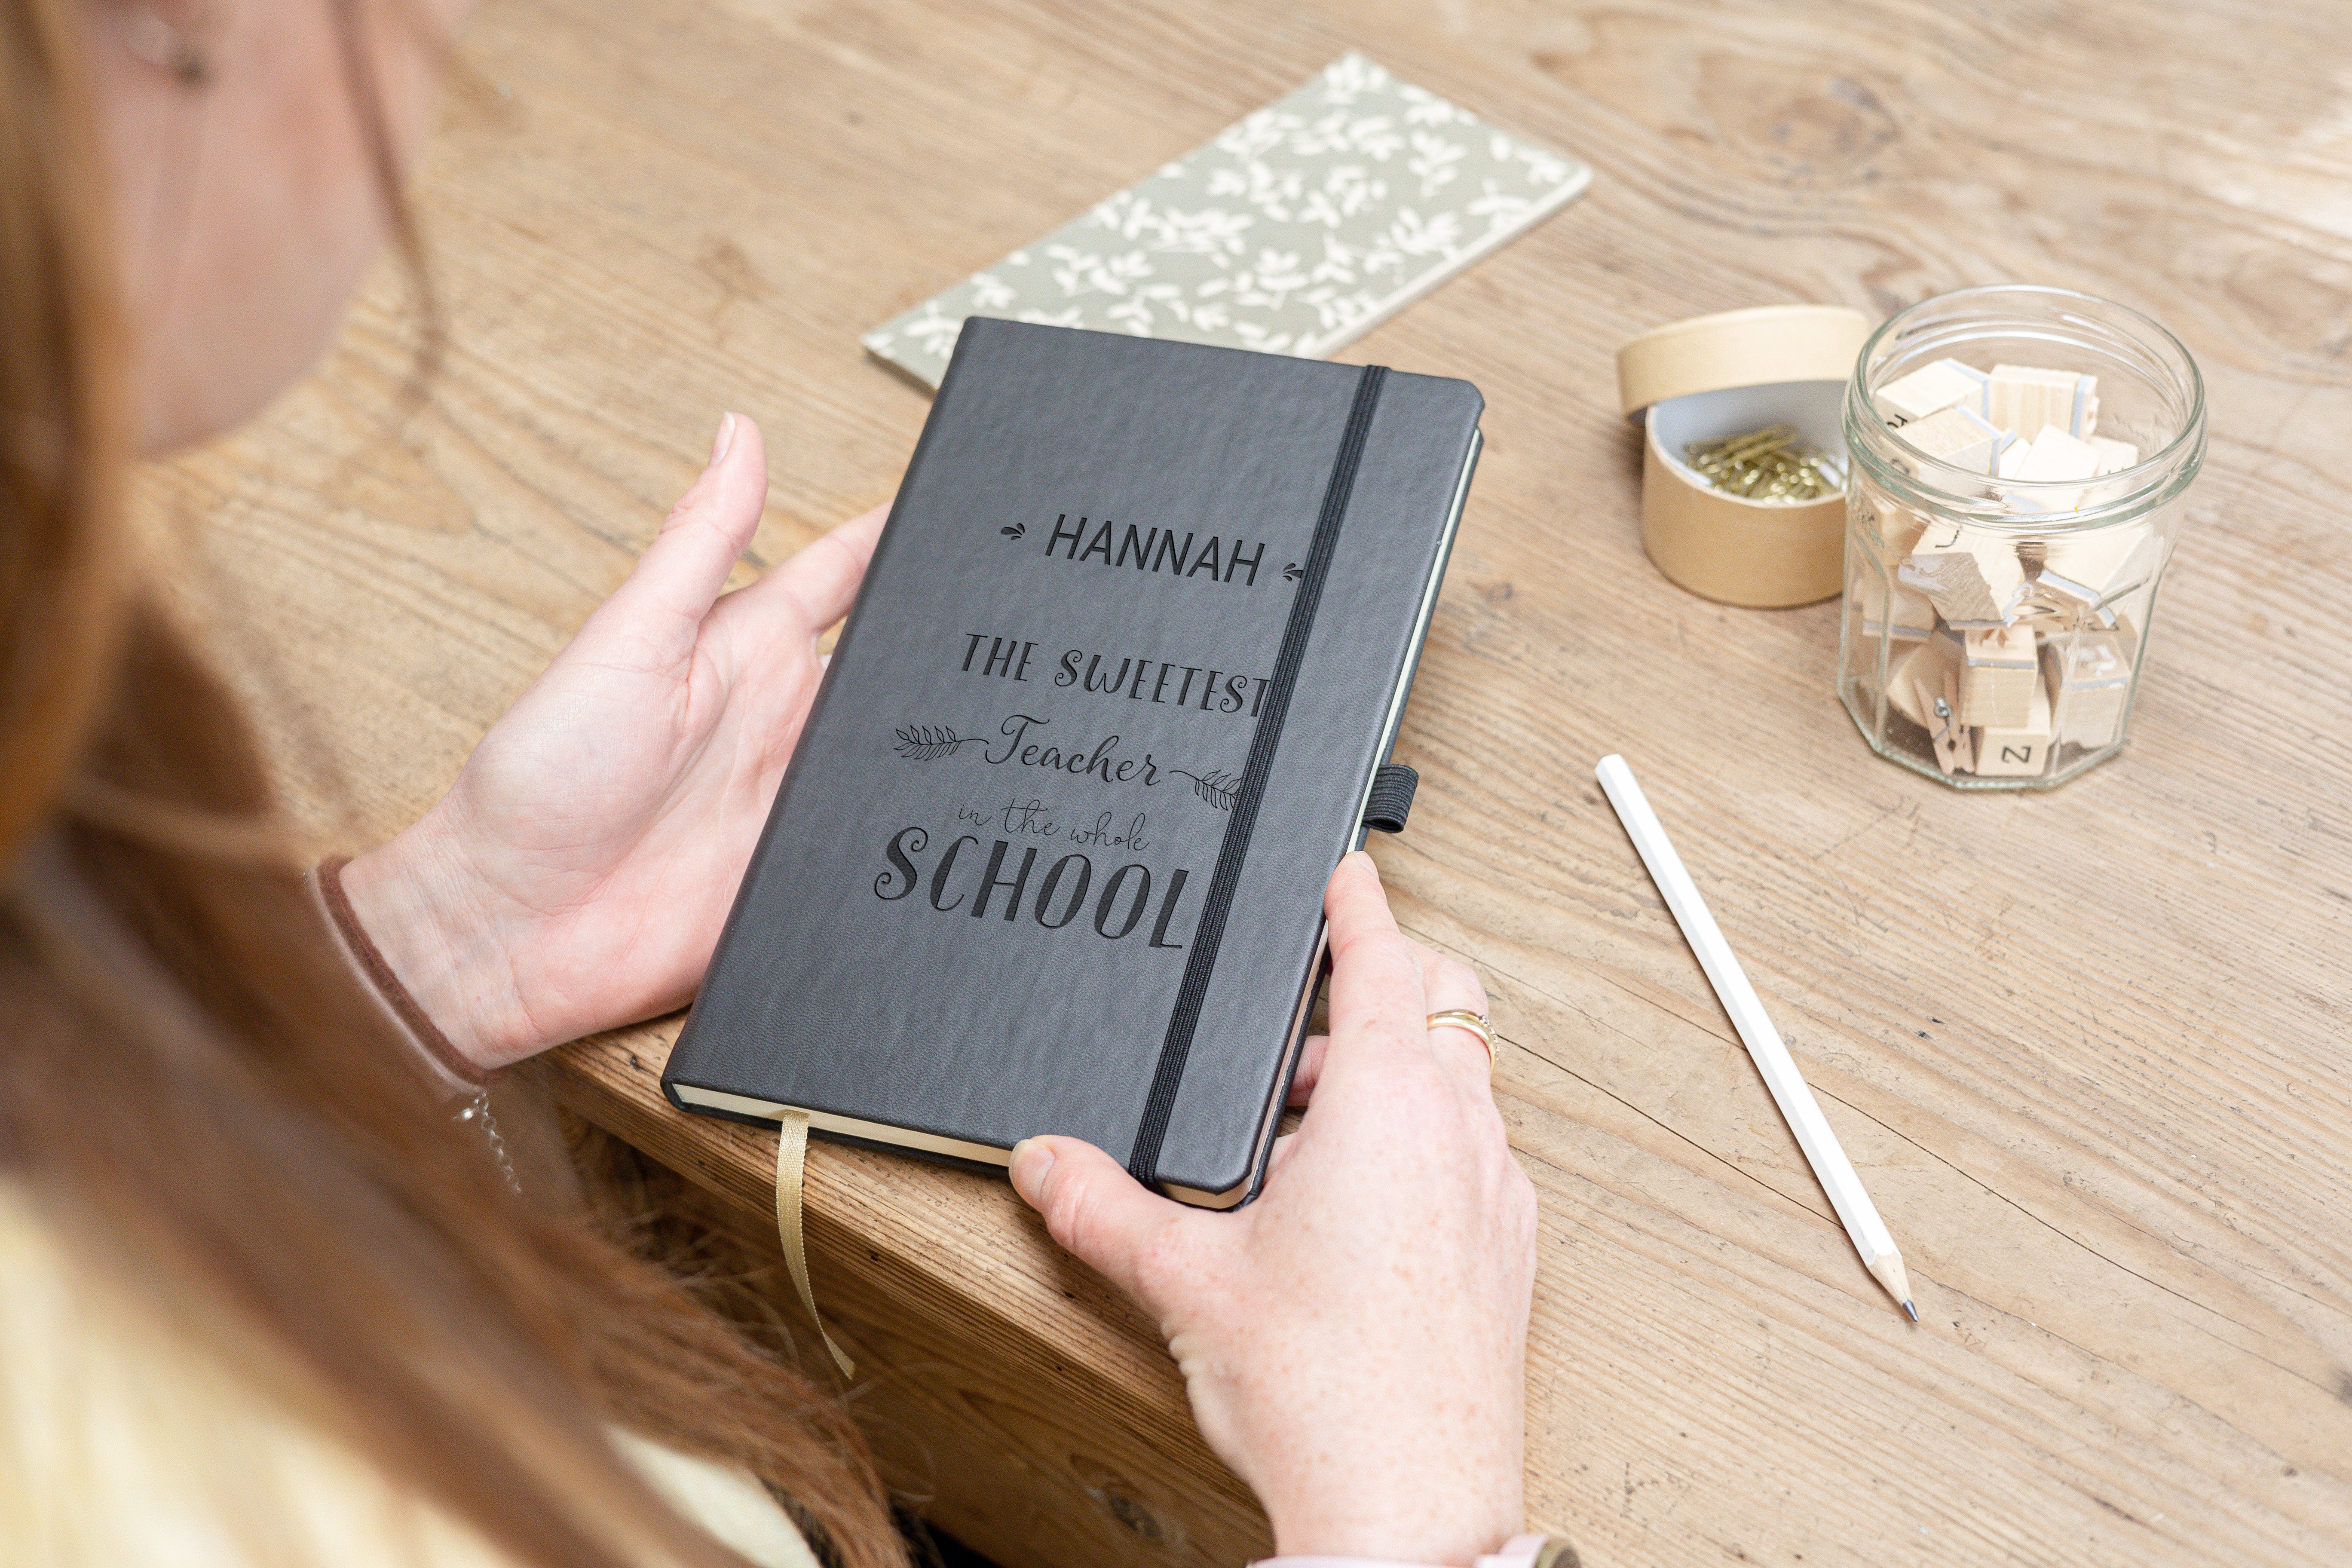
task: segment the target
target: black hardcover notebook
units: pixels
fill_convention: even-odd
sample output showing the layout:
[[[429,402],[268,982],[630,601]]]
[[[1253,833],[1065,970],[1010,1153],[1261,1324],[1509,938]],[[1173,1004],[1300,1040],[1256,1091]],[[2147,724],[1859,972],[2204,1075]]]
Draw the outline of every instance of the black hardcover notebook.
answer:
[[[1172,1196],[1224,1207],[1255,1193],[1322,966],[1322,890],[1339,858],[1360,841],[1368,795],[1392,744],[1479,448],[1480,394],[1466,382],[975,317],[967,323],[664,1082],[672,1101],[690,1110],[772,1122],[782,1106],[806,1110],[814,1133],[1001,1168],[1018,1139],[1049,1131],[1093,1141]]]

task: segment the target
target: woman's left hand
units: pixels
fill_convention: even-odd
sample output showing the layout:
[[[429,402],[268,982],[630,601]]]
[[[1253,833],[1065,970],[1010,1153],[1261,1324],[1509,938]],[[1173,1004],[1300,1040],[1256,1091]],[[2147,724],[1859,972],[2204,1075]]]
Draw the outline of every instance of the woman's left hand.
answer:
[[[551,1045],[679,1007],[698,987],[818,684],[817,635],[846,613],[879,533],[887,506],[843,524],[740,592],[719,593],[761,518],[767,489],[763,440],[752,422],[730,414],[722,421],[709,466],[677,506],[634,571],[474,751],[447,795],[404,833],[345,868],[342,881],[362,923],[419,1005],[467,1055],[484,1067],[500,1066]]]

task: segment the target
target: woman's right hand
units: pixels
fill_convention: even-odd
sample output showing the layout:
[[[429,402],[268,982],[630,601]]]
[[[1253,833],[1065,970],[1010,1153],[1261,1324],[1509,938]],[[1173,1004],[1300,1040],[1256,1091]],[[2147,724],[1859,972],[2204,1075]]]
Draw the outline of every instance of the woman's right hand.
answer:
[[[1040,1136],[1015,1148],[1012,1179],[1059,1242],[1154,1313],[1182,1371],[1202,1433],[1264,1502],[1279,1552],[1465,1564],[1522,1529],[1524,1346],[1534,1271],[1535,1194],[1508,1150],[1483,1047],[1461,1028],[1427,1029],[1427,1015],[1454,1008],[1486,1011],[1475,973],[1403,937],[1392,919],[1370,857],[1357,851],[1339,863],[1325,896],[1332,957],[1329,1037],[1310,1041],[1293,1102],[1312,1090],[1303,1124],[1278,1145],[1264,1195],[1235,1214],[1191,1209],[1147,1191],[1103,1152],[1075,1139]]]

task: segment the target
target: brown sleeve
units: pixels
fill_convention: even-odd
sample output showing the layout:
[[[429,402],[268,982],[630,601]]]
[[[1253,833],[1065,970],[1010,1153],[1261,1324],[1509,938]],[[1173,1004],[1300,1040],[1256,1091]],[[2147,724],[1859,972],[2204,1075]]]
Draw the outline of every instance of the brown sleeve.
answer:
[[[468,1097],[488,1084],[488,1073],[467,1058],[421,1008],[363,928],[341,883],[341,873],[351,857],[339,855],[322,861],[309,878],[330,927],[349,961],[400,1031],[411,1042],[434,1079],[454,1099]]]

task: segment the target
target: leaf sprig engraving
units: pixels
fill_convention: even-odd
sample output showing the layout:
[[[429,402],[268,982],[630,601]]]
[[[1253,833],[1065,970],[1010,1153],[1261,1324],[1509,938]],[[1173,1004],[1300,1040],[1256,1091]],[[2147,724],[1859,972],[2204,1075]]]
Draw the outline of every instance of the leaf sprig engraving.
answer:
[[[963,735],[953,726],[916,724],[895,729],[895,754],[907,760],[928,762],[955,755],[963,745],[986,742],[986,736]],[[1168,767],[1166,773],[1187,780],[1193,795],[1218,811],[1232,811],[1237,801],[1243,775],[1222,770],[1199,774],[1184,768]]]
[[[1192,781],[1192,791],[1203,801],[1221,811],[1231,811],[1235,802],[1241,779],[1239,774],[1223,772],[1214,772],[1205,774],[1195,774],[1186,770],[1171,768],[1170,772]]]
[[[954,754],[961,745],[977,742],[982,737],[961,737],[951,727],[915,725],[895,731],[898,742],[894,749],[899,756],[912,760],[926,761]]]

